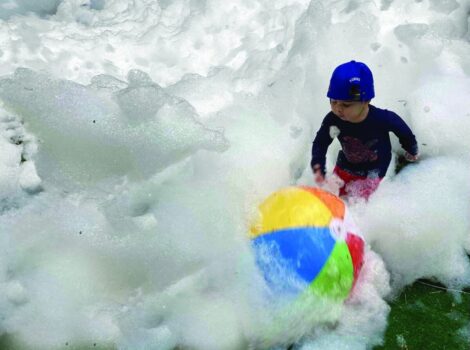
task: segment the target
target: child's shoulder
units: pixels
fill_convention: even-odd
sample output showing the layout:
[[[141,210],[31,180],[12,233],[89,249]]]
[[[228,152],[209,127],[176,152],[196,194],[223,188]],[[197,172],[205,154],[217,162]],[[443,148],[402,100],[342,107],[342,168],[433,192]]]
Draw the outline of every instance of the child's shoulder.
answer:
[[[385,114],[386,114],[392,111],[389,111],[389,110],[385,108],[381,108],[371,104],[369,104],[369,109],[374,112],[376,113]]]
[[[399,117],[398,114],[393,111],[386,109],[380,108],[373,105],[369,105],[369,109],[370,109],[372,115],[381,120],[386,120],[393,119],[397,117]]]

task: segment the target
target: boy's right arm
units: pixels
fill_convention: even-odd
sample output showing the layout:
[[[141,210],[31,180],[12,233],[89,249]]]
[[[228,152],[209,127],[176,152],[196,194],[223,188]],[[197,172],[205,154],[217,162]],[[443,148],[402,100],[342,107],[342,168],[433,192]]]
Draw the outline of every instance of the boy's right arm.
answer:
[[[314,176],[315,182],[320,183],[324,180],[325,172],[326,154],[327,150],[333,139],[330,135],[330,130],[331,124],[329,121],[327,115],[324,119],[320,128],[317,133],[312,145],[312,158],[310,163]]]

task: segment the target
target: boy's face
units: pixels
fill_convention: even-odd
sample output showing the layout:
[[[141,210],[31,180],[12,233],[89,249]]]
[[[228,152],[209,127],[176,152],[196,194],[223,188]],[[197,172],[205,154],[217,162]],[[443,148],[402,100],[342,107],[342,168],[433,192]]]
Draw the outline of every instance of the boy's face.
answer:
[[[368,107],[369,101],[352,101],[338,100],[330,99],[330,104],[332,112],[338,117],[343,120],[348,122],[357,123],[363,121],[367,115],[369,109]]]

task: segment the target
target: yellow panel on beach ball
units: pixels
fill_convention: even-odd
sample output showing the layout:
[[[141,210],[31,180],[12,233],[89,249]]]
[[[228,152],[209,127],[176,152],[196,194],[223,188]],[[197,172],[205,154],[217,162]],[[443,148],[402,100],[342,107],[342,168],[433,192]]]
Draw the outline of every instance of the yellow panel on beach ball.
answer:
[[[305,190],[298,187],[290,187],[274,193],[265,200],[259,208],[259,217],[255,224],[251,225],[250,234],[252,238],[267,233],[277,230],[298,227],[323,227],[328,226],[332,218],[332,213],[321,199]]]

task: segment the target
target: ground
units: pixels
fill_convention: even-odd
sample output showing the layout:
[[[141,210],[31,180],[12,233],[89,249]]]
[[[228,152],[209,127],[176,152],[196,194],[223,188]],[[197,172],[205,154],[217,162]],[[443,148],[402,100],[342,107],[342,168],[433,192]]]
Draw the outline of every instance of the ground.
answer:
[[[405,288],[396,300],[389,302],[392,308],[389,318],[383,346],[374,347],[374,350],[405,349],[409,350],[413,349],[440,350],[446,349],[457,350],[470,350],[470,289],[450,292],[437,283],[426,280],[419,280]]]

